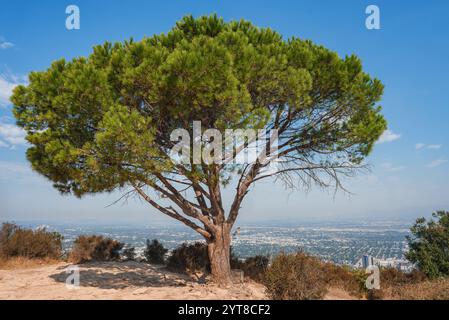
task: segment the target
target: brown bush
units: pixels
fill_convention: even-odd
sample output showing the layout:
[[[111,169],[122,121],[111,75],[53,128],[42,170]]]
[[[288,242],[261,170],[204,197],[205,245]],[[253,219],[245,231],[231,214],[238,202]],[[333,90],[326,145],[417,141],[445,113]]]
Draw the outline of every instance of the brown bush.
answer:
[[[344,290],[352,296],[361,297],[365,294],[365,289],[364,281],[367,279],[363,271],[363,274],[355,270],[350,269],[349,267],[341,266],[330,263],[322,263],[322,269],[325,275],[326,281],[328,287],[332,287],[339,288]]]
[[[413,284],[425,281],[427,278],[426,274],[418,270],[413,270],[412,272],[408,273],[403,272],[395,268],[380,268],[380,276],[381,286],[387,287],[390,286],[394,286],[408,284]]]
[[[198,242],[191,244],[182,243],[182,245],[172,251],[171,255],[167,258],[167,268],[170,270],[180,272],[195,272],[199,271],[204,272],[210,272],[210,261],[208,255],[207,246],[205,243]]]
[[[42,259],[46,258],[53,259],[57,259],[61,257],[62,247],[62,237],[59,233],[53,232],[49,232],[44,229],[40,229],[34,230],[21,228],[16,225],[8,223],[3,223],[0,232],[0,256],[4,259],[8,259],[12,257],[25,257],[31,259]]]
[[[74,245],[69,255],[69,260],[74,263],[81,263],[93,260],[94,261],[101,261],[120,260],[120,250],[123,248],[124,244],[118,241],[114,240],[110,238],[106,238],[102,236],[97,236],[94,235],[90,236],[80,236],[74,241]]]
[[[323,271],[322,264],[320,260],[314,257],[308,255],[302,252],[292,254],[286,254],[282,253],[276,257],[268,268],[265,277],[264,282],[266,286],[267,293],[271,299],[280,300],[307,300],[322,299],[327,291],[326,276]]]
[[[386,295],[388,299],[407,300],[449,300],[449,278],[438,278],[440,279],[422,281],[415,283],[410,283],[401,285],[391,286],[385,289]]]
[[[430,281],[426,275],[426,274],[418,270],[414,270],[408,274],[394,268],[382,268],[380,271],[380,279],[382,298],[387,299],[415,300],[428,299],[434,300],[435,299],[449,299],[449,280],[445,279]]]

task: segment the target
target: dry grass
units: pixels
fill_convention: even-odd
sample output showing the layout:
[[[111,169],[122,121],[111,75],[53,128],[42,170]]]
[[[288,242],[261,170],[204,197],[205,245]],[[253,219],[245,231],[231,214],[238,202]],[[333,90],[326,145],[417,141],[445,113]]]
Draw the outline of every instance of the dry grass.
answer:
[[[267,270],[264,279],[264,283],[266,287],[266,292],[269,297],[274,300],[315,300],[322,299],[328,291],[327,284],[326,275],[322,267],[322,262],[317,258],[306,254],[302,252],[298,252],[293,254],[286,254],[282,253],[275,258]]]
[[[325,275],[328,288],[340,289],[346,292],[350,296],[357,298],[364,298],[365,292],[363,286],[365,278],[365,274],[345,267],[336,265],[331,263],[322,263],[322,269]]]
[[[400,285],[383,289],[385,297],[385,299],[402,300],[449,300],[449,278],[439,278],[441,279],[429,280],[417,283],[411,284]]]
[[[24,269],[33,268],[41,266],[56,264],[62,262],[59,260],[50,258],[36,259],[32,259],[24,257],[15,257],[11,258],[5,259],[0,259],[0,269],[5,270],[11,270]]]

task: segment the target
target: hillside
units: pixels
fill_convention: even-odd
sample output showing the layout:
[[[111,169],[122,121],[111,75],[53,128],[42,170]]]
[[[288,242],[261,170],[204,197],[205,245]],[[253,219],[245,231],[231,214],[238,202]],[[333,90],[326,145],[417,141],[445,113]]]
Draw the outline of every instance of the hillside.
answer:
[[[0,270],[0,299],[133,299],[226,299],[246,300],[251,299],[265,299],[264,289],[262,285],[252,282],[246,282],[242,284],[238,284],[226,289],[219,288],[211,284],[206,285],[202,279],[194,281],[186,276],[169,272],[158,266],[135,262],[103,262],[99,263],[91,263],[80,265],[80,281],[81,285],[79,289],[67,289],[65,282],[68,275],[66,271],[68,263],[59,263],[47,265]]]

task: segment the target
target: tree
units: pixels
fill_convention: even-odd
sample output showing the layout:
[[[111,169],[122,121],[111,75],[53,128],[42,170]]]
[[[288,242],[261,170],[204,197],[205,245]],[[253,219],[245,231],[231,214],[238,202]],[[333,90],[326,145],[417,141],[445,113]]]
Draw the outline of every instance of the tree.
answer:
[[[380,81],[363,72],[360,60],[353,55],[340,58],[336,53],[309,41],[296,38],[284,40],[281,35],[268,28],[259,28],[244,20],[227,22],[215,15],[201,18],[185,17],[167,34],[156,35],[138,42],[131,40],[119,43],[96,46],[88,57],[76,58],[68,62],[63,59],[53,62],[46,71],[30,73],[28,86],[16,86],[12,98],[17,123],[27,131],[27,139],[31,145],[26,155],[34,169],[52,181],[58,190],[78,196],[130,187],[124,196],[136,194],[162,213],[179,221],[201,234],[207,242],[213,276],[220,283],[231,282],[229,258],[231,232],[246,194],[255,183],[261,179],[276,178],[290,187],[317,185],[323,187],[342,188],[341,177],[350,176],[364,167],[362,161],[370,152],[375,142],[386,128],[386,122],[377,103],[382,95],[383,87]],[[268,142],[266,160],[243,164],[227,163],[182,163],[172,160],[170,153],[175,144],[169,137],[174,129],[183,128],[193,133],[192,122],[197,120],[206,128],[214,128],[222,132],[228,129],[277,129],[276,150]],[[234,198],[228,209],[223,202],[222,190],[233,178],[236,189]],[[250,141],[246,140],[235,147],[232,156],[237,156],[248,147]],[[274,161],[280,167],[277,171],[267,170]],[[165,205],[168,199],[173,205]]]
[[[438,211],[432,214],[436,221],[432,219],[428,221],[424,218],[417,219],[415,224],[411,227],[411,236],[407,236],[407,240],[409,245],[409,250],[406,255],[407,259],[412,262],[417,264],[418,268],[428,276],[432,278],[449,275],[449,212],[443,211]]]

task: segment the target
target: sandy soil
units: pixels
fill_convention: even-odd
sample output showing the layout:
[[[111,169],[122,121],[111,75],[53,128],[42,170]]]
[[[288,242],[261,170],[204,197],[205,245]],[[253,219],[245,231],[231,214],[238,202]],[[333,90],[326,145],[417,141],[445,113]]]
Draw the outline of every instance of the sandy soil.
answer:
[[[79,265],[80,287],[76,289],[66,286],[66,279],[70,274],[66,273],[67,263],[60,263],[49,265],[7,270],[0,270],[0,299],[133,299],[236,299],[240,300],[259,299],[265,299],[264,289],[262,285],[252,282],[247,282],[240,284],[236,284],[228,288],[219,288],[212,284],[204,284],[204,279],[195,280],[183,275],[167,272],[163,267],[135,262],[104,262]]]
[[[352,296],[348,293],[342,289],[338,288],[329,288],[329,289],[323,300],[360,300],[359,298]]]

